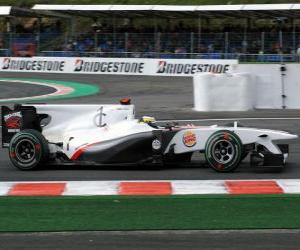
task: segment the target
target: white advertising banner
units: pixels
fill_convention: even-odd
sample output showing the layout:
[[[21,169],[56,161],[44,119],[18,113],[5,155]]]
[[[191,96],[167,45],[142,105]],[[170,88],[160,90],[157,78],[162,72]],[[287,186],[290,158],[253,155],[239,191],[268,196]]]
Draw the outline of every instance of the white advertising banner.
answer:
[[[108,74],[131,75],[167,76],[191,76],[197,73],[205,72],[222,73],[226,73],[231,72],[232,66],[238,64],[237,60],[226,60],[204,59],[153,59],[131,58],[92,58],[50,57],[34,57],[30,58],[10,57],[2,57],[0,60],[0,68],[2,72],[33,72],[56,73],[71,73],[94,74]]]

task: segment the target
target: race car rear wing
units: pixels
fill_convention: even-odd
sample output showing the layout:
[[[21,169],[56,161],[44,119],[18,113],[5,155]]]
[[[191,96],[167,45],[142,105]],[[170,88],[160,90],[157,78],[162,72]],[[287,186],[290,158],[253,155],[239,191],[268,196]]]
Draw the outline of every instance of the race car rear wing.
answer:
[[[15,104],[13,110],[6,106],[1,106],[1,113],[2,135],[2,147],[9,147],[10,141],[15,134],[20,131],[26,129],[33,129],[41,131],[40,121],[39,116],[36,112],[36,108],[33,106],[24,106],[17,104]]]

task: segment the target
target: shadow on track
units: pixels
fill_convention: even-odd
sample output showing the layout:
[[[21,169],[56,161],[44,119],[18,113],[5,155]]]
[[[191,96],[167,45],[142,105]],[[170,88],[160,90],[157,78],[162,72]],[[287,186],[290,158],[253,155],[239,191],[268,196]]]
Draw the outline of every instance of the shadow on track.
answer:
[[[187,164],[178,164],[166,165],[161,167],[148,165],[128,165],[124,166],[116,165],[46,165],[42,166],[38,169],[33,171],[61,170],[72,171],[85,171],[89,170],[98,171],[129,171],[127,172],[134,171],[153,171],[157,172],[158,171],[177,170],[181,169],[192,170],[211,171],[212,173],[216,172],[208,166],[204,161],[197,161]],[[226,176],[231,175],[237,173],[255,173],[260,174],[277,173],[284,172],[286,168],[292,164],[288,164],[284,168],[274,167],[251,167],[247,161],[239,166],[234,172],[224,173],[216,173],[216,175],[222,175]]]

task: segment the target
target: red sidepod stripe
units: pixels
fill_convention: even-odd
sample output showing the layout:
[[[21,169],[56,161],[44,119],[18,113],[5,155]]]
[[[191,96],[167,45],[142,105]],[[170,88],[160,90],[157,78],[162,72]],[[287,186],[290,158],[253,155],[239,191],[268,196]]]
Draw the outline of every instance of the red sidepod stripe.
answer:
[[[79,158],[86,150],[88,148],[101,142],[95,142],[97,143],[88,144],[81,147],[76,151],[75,152],[72,156],[71,159],[72,160],[74,161],[79,159]]]

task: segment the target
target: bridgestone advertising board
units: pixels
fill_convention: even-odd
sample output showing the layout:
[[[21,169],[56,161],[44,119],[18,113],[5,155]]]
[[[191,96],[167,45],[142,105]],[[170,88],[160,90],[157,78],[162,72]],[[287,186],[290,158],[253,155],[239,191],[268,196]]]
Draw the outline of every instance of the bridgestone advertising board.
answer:
[[[207,60],[199,59],[157,59],[113,58],[82,58],[60,57],[34,57],[30,58],[10,57],[2,57],[0,60],[0,67],[1,71],[12,72],[33,72],[56,73],[69,73],[92,74],[108,74],[131,75],[169,76],[191,76],[197,73],[205,72],[220,73],[226,73],[231,72],[232,66],[238,63],[237,60],[217,60],[211,59]]]

